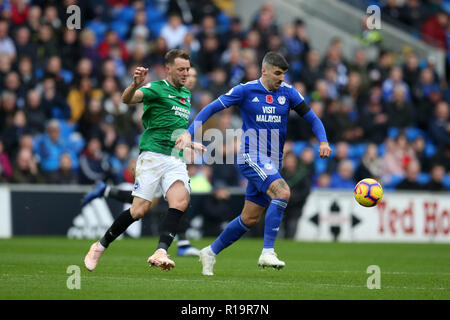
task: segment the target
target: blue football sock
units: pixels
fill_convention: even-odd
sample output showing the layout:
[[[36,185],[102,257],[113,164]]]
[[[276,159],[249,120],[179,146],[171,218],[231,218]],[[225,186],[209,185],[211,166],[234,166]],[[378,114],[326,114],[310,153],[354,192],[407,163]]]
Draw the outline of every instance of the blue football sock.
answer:
[[[270,248],[274,248],[274,244],[279,230],[280,225],[282,221],[284,211],[288,203],[286,200],[280,199],[273,199],[270,204],[266,212],[265,222],[264,237],[264,249]]]
[[[243,222],[240,215],[238,217],[231,221],[224,230],[215,241],[211,244],[211,248],[215,255],[221,251],[229,246],[234,242],[240,238],[243,234],[249,230],[249,228]]]

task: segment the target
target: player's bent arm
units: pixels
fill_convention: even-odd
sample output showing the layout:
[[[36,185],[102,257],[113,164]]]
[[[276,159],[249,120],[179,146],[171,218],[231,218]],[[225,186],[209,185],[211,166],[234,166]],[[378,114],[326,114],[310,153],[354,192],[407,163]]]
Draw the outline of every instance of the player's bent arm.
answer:
[[[313,132],[319,141],[319,154],[321,158],[325,158],[329,157],[331,153],[331,149],[329,146],[327,138],[325,129],[321,120],[317,116],[312,109],[309,108],[304,101],[300,105],[293,109],[296,111],[296,112],[311,124]]]
[[[130,85],[130,86],[125,89],[122,95],[122,102],[128,104],[132,104],[139,103],[143,101],[143,97],[144,95],[142,91],[138,90],[138,87],[133,84]]]

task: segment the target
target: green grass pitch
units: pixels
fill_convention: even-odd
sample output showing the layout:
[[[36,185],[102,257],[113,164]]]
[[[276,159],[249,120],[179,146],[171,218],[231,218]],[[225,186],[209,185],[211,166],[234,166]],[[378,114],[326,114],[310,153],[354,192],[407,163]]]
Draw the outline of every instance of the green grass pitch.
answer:
[[[156,247],[157,238],[125,239],[113,243],[105,254],[94,272],[84,270],[83,259],[92,241],[49,237],[19,237],[0,240],[0,299],[139,299],[162,300],[241,300],[362,299],[450,299],[450,246],[443,244],[344,243],[315,243],[278,240],[275,246],[279,257],[287,263],[283,270],[261,269],[257,267],[257,260],[261,251],[262,239],[243,238],[218,255],[214,277],[201,276],[201,265],[197,258],[176,256],[176,243],[168,250],[177,265],[170,272],[148,267],[146,260]],[[381,270],[381,288],[369,290],[366,281],[371,275],[366,272],[369,265],[378,265]],[[81,271],[80,289],[68,290],[67,285],[68,275],[67,268],[71,265],[78,265]],[[210,243],[212,239],[193,241],[194,246],[202,247]]]

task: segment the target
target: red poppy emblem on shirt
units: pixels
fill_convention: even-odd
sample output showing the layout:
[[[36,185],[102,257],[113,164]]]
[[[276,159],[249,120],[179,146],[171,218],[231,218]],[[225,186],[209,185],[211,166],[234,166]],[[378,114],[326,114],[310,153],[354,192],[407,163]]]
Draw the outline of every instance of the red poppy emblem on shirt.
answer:
[[[181,103],[185,104],[186,101],[184,97],[180,98]]]
[[[266,102],[269,103],[273,103],[273,99],[272,95],[266,95]]]

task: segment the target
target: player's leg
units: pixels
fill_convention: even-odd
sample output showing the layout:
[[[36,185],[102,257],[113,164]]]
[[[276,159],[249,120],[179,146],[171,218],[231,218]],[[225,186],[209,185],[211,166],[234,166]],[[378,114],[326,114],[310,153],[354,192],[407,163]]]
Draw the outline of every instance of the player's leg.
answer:
[[[144,152],[139,155],[137,163],[137,172],[140,172],[140,175],[136,176],[136,181],[134,186],[132,195],[134,196],[133,202],[131,207],[123,212],[118,216],[102,238],[93,244],[85,258],[85,265],[87,269],[91,271],[95,269],[101,256],[108,246],[113,241],[119,236],[135,221],[143,217],[150,208],[152,199],[153,199],[161,177],[161,173],[159,172],[160,166],[154,161],[147,161],[149,160],[153,160],[150,153]]]
[[[162,222],[159,242],[155,253],[148,259],[149,265],[159,267],[164,270],[170,270],[176,265],[172,260],[168,258],[167,251],[176,235],[180,220],[189,203],[189,192],[182,181],[178,180],[172,184],[166,193],[166,198],[169,204],[169,209]]]
[[[229,223],[225,229],[213,243],[200,251],[200,260],[202,263],[203,268],[202,273],[204,275],[213,275],[213,267],[215,263],[215,256],[240,238],[254,225],[258,222],[266,207],[245,199],[244,207],[241,214]]]
[[[190,192],[189,177],[187,171],[186,164],[179,159],[169,156],[160,156],[165,161],[164,168],[164,173],[161,178],[161,184],[162,191],[167,201],[169,206],[167,214],[165,215],[161,224],[160,238],[157,249],[153,255],[148,260],[149,264],[153,266],[157,266],[164,270],[170,270],[176,265],[172,260],[168,258],[167,251],[178,231],[180,220],[187,208],[190,200]]]
[[[199,256],[200,252],[200,250],[192,246],[189,240],[188,238],[187,240],[186,232],[189,226],[189,219],[188,214],[183,214],[180,221],[177,233],[178,238],[177,243],[177,256],[191,257],[198,256]]]
[[[286,182],[281,177],[270,183],[266,193],[272,199],[266,213],[264,233],[264,244],[262,253],[257,264],[264,267],[284,268],[285,264],[283,261],[279,260],[274,250],[274,246],[283,217],[284,212],[287,206],[290,196],[290,189]]]
[[[125,203],[132,203],[133,201],[132,191],[125,190],[112,186],[106,184],[102,180],[94,186],[92,190],[85,195],[82,201],[82,206],[86,205],[95,199],[100,197],[111,198],[119,201]]]
[[[105,233],[103,237],[99,241],[92,244],[90,249],[84,260],[86,268],[90,271],[95,269],[101,256],[111,243],[118,237],[134,222],[142,218],[149,209],[151,205],[151,201],[137,197],[135,197],[131,207],[120,214],[115,220],[109,229]]]

